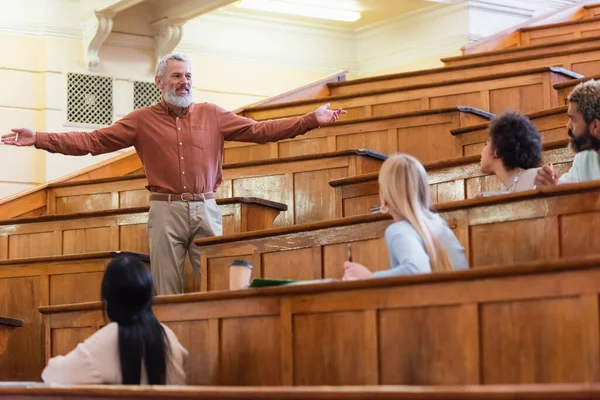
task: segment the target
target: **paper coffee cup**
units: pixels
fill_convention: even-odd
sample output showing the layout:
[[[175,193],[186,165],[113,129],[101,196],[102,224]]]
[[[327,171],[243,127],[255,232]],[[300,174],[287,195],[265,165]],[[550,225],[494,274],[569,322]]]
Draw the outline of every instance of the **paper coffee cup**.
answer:
[[[253,267],[250,262],[243,260],[234,260],[229,268],[229,290],[236,290],[248,287],[250,280]]]

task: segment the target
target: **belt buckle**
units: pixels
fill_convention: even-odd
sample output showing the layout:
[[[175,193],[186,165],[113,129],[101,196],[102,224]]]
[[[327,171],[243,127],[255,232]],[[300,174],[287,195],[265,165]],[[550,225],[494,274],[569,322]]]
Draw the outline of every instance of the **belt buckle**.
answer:
[[[180,197],[181,199],[181,201],[187,201],[185,202],[193,201],[194,199],[194,197],[192,193],[189,193],[185,192],[187,193],[182,193]],[[186,199],[185,196],[188,195],[190,196]]]

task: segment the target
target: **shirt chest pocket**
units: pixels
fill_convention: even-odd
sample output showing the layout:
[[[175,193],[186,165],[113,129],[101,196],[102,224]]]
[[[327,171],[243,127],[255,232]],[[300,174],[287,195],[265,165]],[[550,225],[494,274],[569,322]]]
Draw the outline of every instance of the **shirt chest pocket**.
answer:
[[[198,149],[204,149],[209,147],[211,141],[210,134],[210,130],[203,127],[199,129],[192,128],[191,133],[191,140],[192,146]]]

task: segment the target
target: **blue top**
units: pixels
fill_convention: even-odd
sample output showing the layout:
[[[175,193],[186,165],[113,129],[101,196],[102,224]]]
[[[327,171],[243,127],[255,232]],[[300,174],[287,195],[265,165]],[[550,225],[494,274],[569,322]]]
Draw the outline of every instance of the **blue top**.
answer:
[[[373,277],[377,278],[382,277],[390,277],[417,274],[431,273],[431,268],[430,261],[425,249],[424,243],[417,231],[407,220],[392,223],[385,231],[385,237],[387,245],[391,267],[391,270],[378,271],[374,273]],[[443,219],[435,213],[433,217],[433,233],[448,255],[453,269],[458,270],[468,269],[468,263],[464,253],[464,249],[461,245],[452,231]]]

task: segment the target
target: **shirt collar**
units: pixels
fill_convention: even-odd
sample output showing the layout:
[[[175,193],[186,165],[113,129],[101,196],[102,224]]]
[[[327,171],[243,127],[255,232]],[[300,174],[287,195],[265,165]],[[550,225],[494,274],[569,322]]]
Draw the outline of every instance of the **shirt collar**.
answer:
[[[178,117],[184,116],[187,114],[189,107],[183,109],[182,114],[178,115],[174,112],[173,108],[164,101],[162,98],[159,104],[167,114],[171,116]]]

